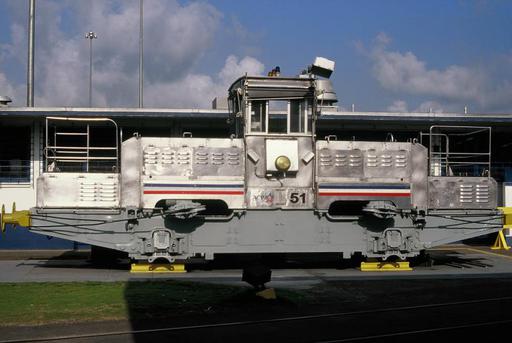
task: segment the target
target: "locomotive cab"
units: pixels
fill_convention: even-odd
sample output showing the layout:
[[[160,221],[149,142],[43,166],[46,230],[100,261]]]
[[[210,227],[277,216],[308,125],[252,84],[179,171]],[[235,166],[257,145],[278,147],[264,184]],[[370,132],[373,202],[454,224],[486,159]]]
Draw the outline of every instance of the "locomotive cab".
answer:
[[[229,90],[230,115],[234,123],[235,133],[244,137],[246,158],[245,172],[246,188],[246,204],[248,208],[258,209],[301,208],[312,208],[314,204],[313,182],[314,178],[314,129],[316,113],[315,79],[311,74],[295,78],[273,77],[253,77],[245,76],[235,81]]]

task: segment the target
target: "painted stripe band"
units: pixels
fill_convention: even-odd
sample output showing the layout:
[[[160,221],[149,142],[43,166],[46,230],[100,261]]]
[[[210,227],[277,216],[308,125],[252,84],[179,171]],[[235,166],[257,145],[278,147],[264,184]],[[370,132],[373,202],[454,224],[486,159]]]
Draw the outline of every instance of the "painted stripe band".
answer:
[[[163,194],[186,195],[244,195],[244,191],[224,191],[220,190],[216,191],[202,190],[195,190],[197,191],[191,190],[144,190],[144,194]]]
[[[245,184],[173,184],[153,183],[144,184],[144,187],[151,188],[243,188]]]
[[[404,193],[398,193],[388,192],[390,193],[382,192],[377,193],[375,192],[318,192],[319,196],[327,196],[350,197],[409,197],[411,196],[410,192]]]
[[[384,189],[382,190],[391,189],[397,189],[410,190],[410,184],[319,184],[319,189]]]

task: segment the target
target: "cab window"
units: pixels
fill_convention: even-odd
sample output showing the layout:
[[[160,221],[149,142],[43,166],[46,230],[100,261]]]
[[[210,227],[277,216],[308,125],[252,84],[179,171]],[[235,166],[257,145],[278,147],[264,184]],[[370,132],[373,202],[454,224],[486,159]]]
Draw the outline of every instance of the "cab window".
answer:
[[[304,133],[305,122],[304,118],[305,114],[304,102],[299,100],[291,100],[289,105],[290,127],[290,133]]]
[[[267,101],[251,101],[251,123],[250,132],[266,132],[266,121],[267,105]]]
[[[273,133],[282,134],[311,133],[312,106],[306,101],[302,99],[292,99],[290,100],[254,100],[250,102],[250,117],[249,132],[258,133]]]
[[[287,134],[287,108],[288,104],[287,101],[277,100],[270,100],[269,103],[269,108],[268,133],[274,133]]]

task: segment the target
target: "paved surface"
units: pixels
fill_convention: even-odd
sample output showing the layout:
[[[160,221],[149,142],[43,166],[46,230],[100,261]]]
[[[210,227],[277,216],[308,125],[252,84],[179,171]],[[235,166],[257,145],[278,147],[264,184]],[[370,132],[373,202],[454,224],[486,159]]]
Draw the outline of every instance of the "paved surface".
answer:
[[[331,299],[332,292],[341,292],[343,296],[320,306],[311,305],[307,307],[268,303],[242,303],[239,312],[217,312],[189,317],[176,316],[164,322],[139,323],[135,321],[109,321],[25,327],[0,327],[0,342],[15,340],[29,341],[34,339],[47,340],[60,336],[62,342],[164,342],[301,342],[390,342],[470,340],[498,338],[512,323],[510,308],[512,304],[512,253],[492,251],[486,247],[462,246],[447,246],[429,251],[434,261],[433,266],[416,265],[413,272],[381,273],[364,273],[349,265],[337,267],[334,261],[289,261],[273,268],[272,287],[305,288],[321,285],[311,290],[315,296]],[[240,284],[240,269],[235,265],[223,264],[212,270],[195,269],[185,274],[130,274],[126,263],[110,268],[96,268],[88,262],[85,254],[74,255],[67,253],[34,259],[22,254],[12,254],[7,258],[0,253],[0,282],[91,281],[116,281],[164,278],[235,284]],[[213,323],[253,321],[249,324],[196,327],[188,327]],[[337,313],[341,315],[316,318],[315,314],[324,314]],[[272,321],[274,318],[291,318],[297,319]],[[131,311],[137,311],[137,307],[129,307]],[[102,336],[114,332],[119,334]],[[75,335],[87,335],[80,338]]]
[[[308,288],[326,279],[333,280],[345,280],[402,278],[406,279],[429,278],[440,278],[507,277],[512,276],[512,252],[493,251],[486,247],[477,247],[458,245],[438,248],[428,251],[433,260],[433,266],[416,265],[412,272],[360,272],[355,265],[338,266],[332,259],[313,262],[292,260],[272,267],[272,281],[268,286],[275,287]],[[109,267],[98,267],[90,263],[86,258],[87,254],[81,253],[77,254],[66,252],[48,259],[34,258],[29,258],[25,255],[12,253],[8,258],[0,252],[0,282],[57,282],[90,281],[112,282],[117,281],[157,279],[174,279],[245,285],[240,281],[241,273],[239,266],[226,264],[218,266],[213,265],[214,270],[205,270],[197,266],[187,273],[174,274],[162,273],[145,273],[139,274],[129,273],[129,263],[122,263]]]

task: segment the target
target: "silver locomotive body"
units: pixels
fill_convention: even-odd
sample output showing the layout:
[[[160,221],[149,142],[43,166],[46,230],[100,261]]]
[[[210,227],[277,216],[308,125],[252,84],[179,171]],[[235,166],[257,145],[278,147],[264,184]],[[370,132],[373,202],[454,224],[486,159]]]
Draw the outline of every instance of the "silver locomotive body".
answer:
[[[315,127],[321,96],[317,88],[317,79],[309,75],[295,78],[265,77],[242,77],[230,87],[229,96],[233,134],[232,138],[168,138],[135,136],[121,143],[120,167],[100,172],[89,169],[90,156],[76,161],[88,163],[80,172],[59,172],[53,163],[65,162],[65,157],[48,157],[47,170],[38,180],[37,207],[32,209],[32,232],[82,242],[126,252],[135,259],[152,261],[161,258],[171,261],[200,256],[210,260],[218,253],[335,252],[348,257],[357,252],[370,257],[411,257],[430,247],[495,232],[501,228],[502,219],[497,210],[496,182],[489,176],[462,176],[448,164],[451,156],[433,155],[425,146],[417,142],[381,142],[339,141],[332,137],[316,140]],[[55,152],[46,156],[58,156],[56,144],[47,144]],[[431,150],[439,151],[435,138],[431,140]]]

